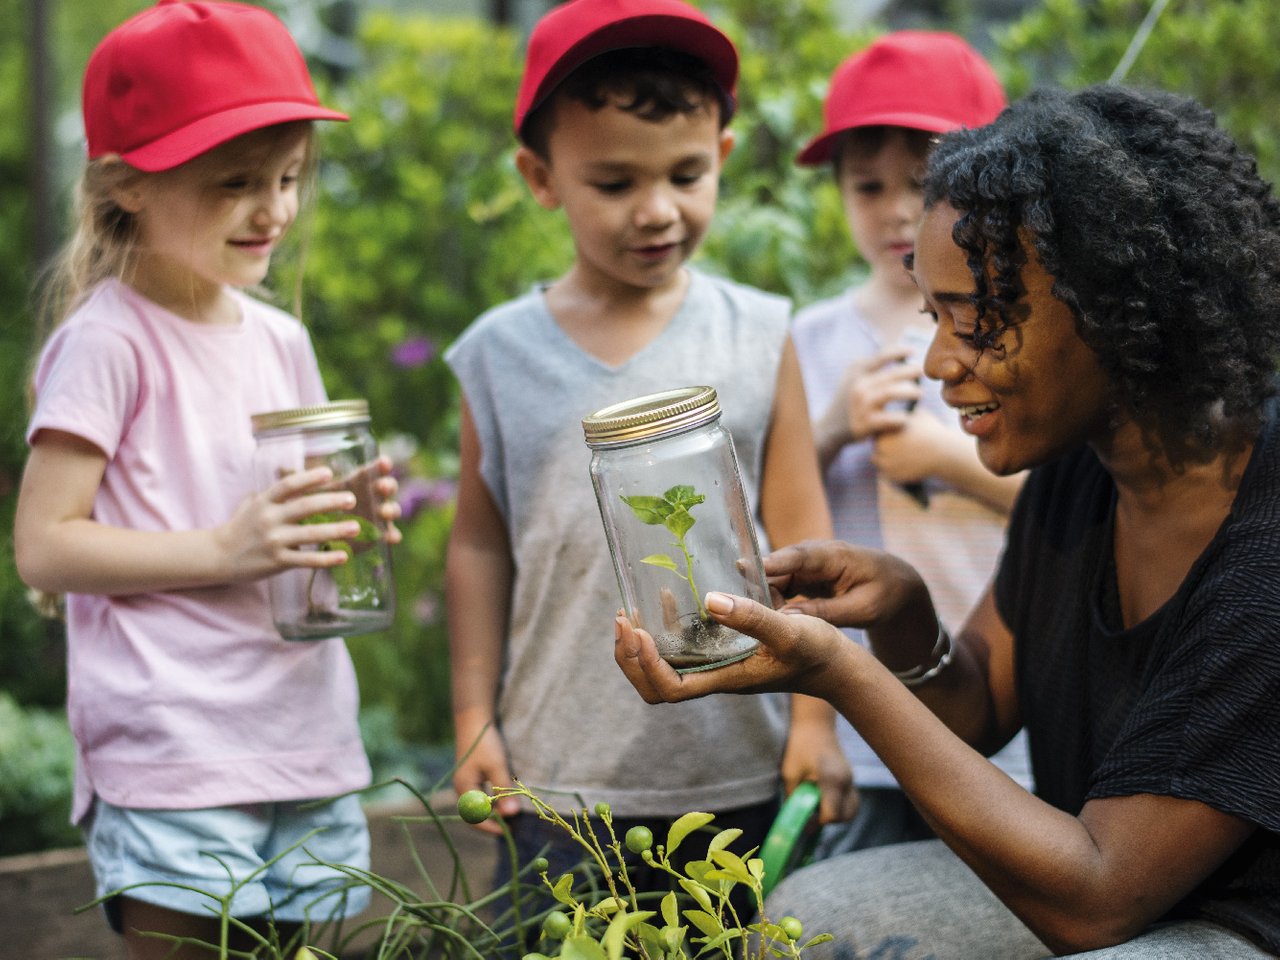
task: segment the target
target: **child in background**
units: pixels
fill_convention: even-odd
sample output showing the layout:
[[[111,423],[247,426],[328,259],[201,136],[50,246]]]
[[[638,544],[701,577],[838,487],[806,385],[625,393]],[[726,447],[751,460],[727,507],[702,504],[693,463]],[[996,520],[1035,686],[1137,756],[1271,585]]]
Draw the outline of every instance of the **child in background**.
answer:
[[[613,664],[608,628],[619,605],[617,582],[592,489],[581,418],[601,407],[639,395],[694,384],[715,386],[737,451],[746,488],[770,543],[781,546],[829,530],[798,365],[788,336],[789,306],[782,298],[698,272],[687,265],[713,217],[721,166],[731,147],[737,56],[732,43],[699,12],[678,0],[573,0],[546,14],[533,31],[515,113],[518,168],[537,201],[547,209],[563,208],[577,251],[568,273],[480,316],[446,354],[462,390],[461,464],[457,512],[448,549],[447,578],[459,792],[509,784],[517,777],[562,810],[608,802],[619,834],[639,823],[663,838],[667,824],[690,809],[715,813],[717,826],[744,829],[736,850],[759,845],[776,813],[781,773],[788,790],[804,778],[820,782],[826,818],[845,816],[849,772],[834,738],[831,714],[811,700],[729,698],[653,712],[635,694]],[[581,850],[508,798],[498,805],[523,864],[550,844],[551,876],[579,862]]]
[[[344,876],[314,865],[300,847],[265,869],[262,865],[301,839],[316,858],[365,868],[369,834],[357,796],[308,805],[368,785],[369,769],[357,726],[357,687],[344,641],[284,642],[273,625],[264,578],[291,567],[324,569],[344,562],[344,552],[308,549],[323,541],[356,537],[356,521],[302,524],[304,517],[353,507],[353,492],[333,489],[327,467],[294,473],[261,492],[254,488],[252,414],[325,402],[325,393],[308,333],[296,318],[240,292],[263,281],[273,252],[296,217],[303,178],[312,167],[312,121],[347,119],[319,104],[302,56],[282,23],[263,9],[235,3],[162,2],[109,32],[87,63],[82,97],[89,158],[79,186],[78,224],[48,293],[63,309],[37,363],[27,462],[15,522],[16,559],[23,579],[37,590],[67,594],[68,714],[78,749],[73,817],[84,828],[99,895],[140,883],[105,904],[132,957],[207,957],[207,950],[140,935],[148,931],[218,943],[215,900],[230,891],[229,873],[245,882],[230,912],[261,929],[270,915],[287,938],[303,922],[362,910],[369,893],[340,894]],[[375,487],[384,499],[396,491],[385,458]],[[388,498],[380,510],[391,521],[399,508]]]
[[[903,31],[886,35],[842,63],[834,73],[824,107],[825,129],[799,153],[801,165],[831,164],[855,244],[870,267],[866,281],[836,297],[797,312],[793,333],[814,423],[815,437],[837,537],[906,558],[925,578],[945,627],[958,629],[995,569],[1007,517],[1021,480],[994,476],[979,463],[975,445],[942,401],[938,383],[921,381],[923,356],[934,330],[904,262],[923,212],[921,181],[932,137],[942,132],[990,123],[1005,105],[1003,90],[988,63],[960,37],[948,33]],[[836,722],[862,801],[853,821],[824,827],[816,854],[819,858],[850,850],[933,836],[883,764],[842,717]],[[1030,780],[1022,734],[994,759],[1025,787]]]

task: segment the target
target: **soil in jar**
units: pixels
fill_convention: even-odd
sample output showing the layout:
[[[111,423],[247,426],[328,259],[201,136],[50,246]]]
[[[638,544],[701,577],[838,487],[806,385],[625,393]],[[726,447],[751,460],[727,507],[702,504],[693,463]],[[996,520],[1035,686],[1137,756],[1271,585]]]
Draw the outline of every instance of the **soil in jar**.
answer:
[[[704,619],[694,612],[679,618],[679,632],[664,632],[654,638],[661,656],[678,671],[697,670],[732,662],[744,657],[754,650],[756,642],[712,619]]]

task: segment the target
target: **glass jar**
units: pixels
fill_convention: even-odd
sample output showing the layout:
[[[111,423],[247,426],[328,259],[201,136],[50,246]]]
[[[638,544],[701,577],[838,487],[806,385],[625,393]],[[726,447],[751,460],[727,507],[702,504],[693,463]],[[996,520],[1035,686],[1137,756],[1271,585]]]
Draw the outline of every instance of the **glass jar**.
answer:
[[[385,523],[378,510],[380,500],[375,489],[377,448],[371,432],[367,401],[348,400],[253,415],[252,424],[257,446],[254,461],[255,478],[259,489],[264,489],[290,473],[327,465],[335,477],[323,490],[350,490],[357,499],[352,511],[317,514],[301,520],[302,524],[356,519],[362,529],[354,540],[333,540],[308,549],[345,551],[346,563],[326,569],[292,568],[267,579],[274,622],[283,638],[300,640],[355,635],[386,629],[394,617],[394,585]]]
[[[582,420],[586,442],[593,450],[590,471],[626,612],[635,624],[653,635],[661,656],[681,672],[707,669],[742,659],[754,651],[757,641],[719,624],[705,611],[703,596],[713,590],[744,596],[768,605],[770,601],[754,527],[743,490],[731,436],[721,424],[717,392],[709,386],[692,386],[636,398],[601,409]]]

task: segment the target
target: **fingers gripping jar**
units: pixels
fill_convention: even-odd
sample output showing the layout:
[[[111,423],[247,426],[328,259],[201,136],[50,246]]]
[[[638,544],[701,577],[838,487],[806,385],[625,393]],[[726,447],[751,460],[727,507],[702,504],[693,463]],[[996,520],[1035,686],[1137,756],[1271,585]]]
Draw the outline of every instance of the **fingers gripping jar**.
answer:
[[[582,421],[586,442],[593,450],[591,475],[626,612],[635,624],[653,635],[661,656],[681,672],[709,669],[746,657],[756,648],[756,641],[718,623],[707,613],[702,599],[710,589],[745,596],[768,605],[770,601],[753,523],[743,490],[731,436],[720,422],[721,410],[713,387],[692,386],[631,399],[595,412]]]
[[[365,400],[349,400],[253,415],[252,424],[257,444],[254,475],[259,489],[264,489],[291,473],[327,465],[335,478],[322,490],[350,490],[357,500],[350,512],[316,514],[301,520],[301,524],[355,520],[361,529],[355,540],[336,540],[320,544],[318,550],[340,550],[348,554],[345,564],[325,569],[293,568],[270,577],[267,581],[274,621],[283,638],[300,640],[355,635],[389,628],[394,617],[394,589],[386,526],[378,511],[378,497],[375,489],[377,448],[370,429],[369,407]]]

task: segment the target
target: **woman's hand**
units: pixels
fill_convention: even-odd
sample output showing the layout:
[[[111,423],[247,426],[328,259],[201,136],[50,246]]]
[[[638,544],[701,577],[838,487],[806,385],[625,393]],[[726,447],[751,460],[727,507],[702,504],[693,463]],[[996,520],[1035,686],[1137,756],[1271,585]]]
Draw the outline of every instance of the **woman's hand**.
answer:
[[[932,610],[925,587],[917,572],[904,561],[886,552],[857,547],[842,541],[804,541],[782,548],[766,556],[762,562],[776,604],[785,604],[784,610],[809,614],[841,627],[872,628],[890,623],[903,612],[925,606],[931,608],[926,623],[932,620]]]
[[[620,612],[615,621],[615,660],[636,689],[648,703],[678,702],[720,692],[749,693],[768,691],[792,691],[825,698],[830,685],[826,676],[833,661],[848,650],[861,650],[829,623],[794,611],[776,611],[746,598],[713,592],[706,594],[705,606],[718,622],[761,641],[754,654],[741,661],[711,670],[680,674],[660,657],[652,637]]]

